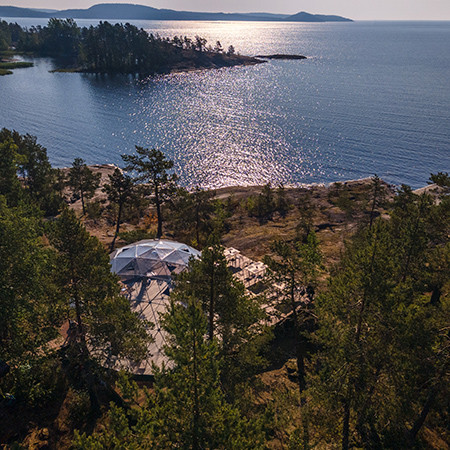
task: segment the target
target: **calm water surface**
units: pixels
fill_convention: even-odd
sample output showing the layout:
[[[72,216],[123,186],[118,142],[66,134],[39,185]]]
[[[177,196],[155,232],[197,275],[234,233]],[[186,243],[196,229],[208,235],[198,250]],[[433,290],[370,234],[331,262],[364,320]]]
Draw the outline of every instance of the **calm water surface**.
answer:
[[[51,59],[35,59],[35,68],[16,70],[12,76],[0,77],[0,126],[34,134],[47,149],[53,164],[66,167],[78,155],[90,163],[121,163],[120,154],[132,152],[135,145],[158,147],[175,161],[177,171],[186,185],[219,186],[270,182],[288,184],[321,183],[370,176],[375,173],[392,183],[407,183],[416,188],[424,185],[431,172],[450,171],[450,22],[369,22],[321,24],[218,22],[173,22],[143,21],[136,24],[164,36],[200,34],[213,44],[219,39],[225,48],[232,43],[242,54],[279,53],[299,53],[309,56],[307,61],[272,61],[258,66],[217,70],[144,79],[137,79],[130,76],[104,76],[48,73],[53,67]],[[16,19],[22,25],[45,24],[38,19]],[[79,26],[97,22],[79,20]]]

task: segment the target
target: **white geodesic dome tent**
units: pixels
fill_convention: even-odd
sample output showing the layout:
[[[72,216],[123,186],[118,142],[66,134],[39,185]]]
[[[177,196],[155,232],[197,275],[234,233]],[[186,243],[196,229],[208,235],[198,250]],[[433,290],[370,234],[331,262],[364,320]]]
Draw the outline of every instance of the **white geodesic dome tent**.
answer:
[[[163,351],[165,340],[164,332],[159,328],[159,315],[165,312],[168,304],[173,275],[178,274],[186,270],[190,259],[199,257],[201,253],[193,248],[184,244],[167,240],[143,240],[116,250],[110,255],[111,270],[119,276],[124,286],[121,292],[129,299],[132,310],[138,313],[143,320],[147,320],[155,325],[149,332],[155,341],[148,346],[150,356],[147,361],[143,361],[139,367],[128,367],[133,373],[141,375],[151,375],[152,363],[160,367],[166,358]]]
[[[112,253],[111,258],[112,271],[116,273],[122,280],[131,279],[137,277],[142,277],[165,280],[170,280],[173,274],[181,273],[188,265],[190,258],[199,258],[200,252],[187,245],[167,240],[144,240],[121,248]]]

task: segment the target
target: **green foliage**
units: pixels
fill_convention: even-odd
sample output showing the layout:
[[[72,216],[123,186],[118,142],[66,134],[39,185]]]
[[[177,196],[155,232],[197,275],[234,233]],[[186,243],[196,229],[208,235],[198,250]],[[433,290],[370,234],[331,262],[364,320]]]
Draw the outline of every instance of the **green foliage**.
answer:
[[[314,232],[310,232],[306,238],[306,242],[296,242],[292,244],[282,241],[275,241],[271,248],[274,255],[265,257],[264,261],[269,269],[269,278],[281,286],[282,290],[280,297],[280,302],[289,305],[293,322],[297,368],[297,375],[300,398],[300,408],[302,424],[302,448],[307,449],[309,445],[309,433],[308,412],[305,395],[306,383],[306,377],[305,362],[307,357],[306,344],[307,340],[302,332],[302,328],[313,316],[311,312],[311,305],[300,296],[307,292],[307,287],[315,285],[318,270],[321,266],[321,256],[317,238]]]
[[[96,220],[100,219],[102,215],[104,209],[101,201],[95,200],[97,201],[92,201],[87,203],[85,209],[86,207],[86,213],[87,217],[91,219]]]
[[[372,227],[375,216],[376,210],[380,208],[385,206],[386,202],[386,189],[379,177],[375,174],[372,178],[370,193],[370,197],[368,201],[370,208],[369,224],[369,228]]]
[[[275,192],[270,183],[263,186],[262,191],[259,195],[249,197],[246,204],[246,208],[250,216],[258,218],[259,222],[262,224],[272,219],[275,212],[279,213],[281,217],[285,217],[291,208],[291,205],[286,195],[285,189],[283,185],[279,186]]]
[[[170,206],[170,222],[177,236],[180,236],[180,240],[187,242],[194,246],[201,247],[206,241],[211,233],[219,226],[217,231],[220,232],[220,221],[221,223],[220,212],[215,214],[218,207],[213,200],[214,194],[212,191],[206,191],[196,187],[191,193],[185,189],[179,188]]]
[[[26,354],[21,358],[20,365],[16,366],[0,384],[0,391],[8,392],[12,393],[19,402],[23,402],[36,409],[47,407],[54,400],[64,395],[65,385],[65,381],[58,358],[54,355],[34,355]]]
[[[46,149],[37,143],[36,137],[27,134],[22,136],[17,132],[4,129],[0,131],[0,142],[11,140],[13,141],[17,152],[16,159],[17,173],[22,181],[22,185],[24,189],[22,196],[25,196],[27,201],[30,201],[41,208],[45,215],[56,215],[62,206],[62,201],[60,193],[56,190],[57,182],[57,171],[52,168],[48,158]]]
[[[131,311],[127,300],[119,295],[120,289],[116,276],[111,273],[108,255],[97,238],[90,236],[78,219],[73,211],[66,209],[52,227],[51,242],[58,252],[57,258],[58,264],[58,284],[67,299],[71,299],[70,310],[77,323],[78,338],[82,344],[87,340],[91,348],[91,354],[103,362],[113,361],[117,359],[128,359],[132,361],[141,361],[146,355],[148,337],[145,328],[145,324]]]
[[[259,299],[246,294],[244,286],[234,278],[228,267],[221,245],[215,244],[203,249],[201,258],[190,262],[188,271],[184,272],[177,277],[173,296],[181,301],[183,297],[194,297],[200,301],[204,311],[208,318],[208,334],[210,341],[217,335],[220,341],[220,352],[224,359],[221,369],[226,381],[226,389],[232,391],[238,383],[254,374],[256,369],[265,363],[260,354],[261,347],[265,344],[269,336],[260,324],[264,316],[261,308]]]
[[[18,30],[16,46],[19,51],[28,52],[33,52],[43,56],[48,56],[72,58],[77,58],[80,50],[81,40],[81,30],[73,19],[64,19],[50,18],[46,27],[37,26]]]
[[[430,182],[435,184],[448,190],[450,187],[450,178],[447,172],[439,172],[436,174],[431,174],[430,178]]]
[[[270,270],[270,275],[275,278],[278,282],[286,285],[286,291],[290,292],[309,285],[314,285],[317,277],[317,272],[321,267],[322,258],[317,237],[314,232],[309,232],[306,242],[297,241],[293,243],[289,243],[284,241],[276,241],[272,244],[271,249],[274,254],[273,258],[268,256],[263,260],[268,266]]]
[[[8,208],[4,199],[0,195],[0,341],[0,359],[16,363],[23,361],[27,354],[36,352],[40,347],[44,352],[45,346],[50,339],[56,336],[54,327],[60,322],[61,306],[58,295],[53,279],[55,258],[53,252],[44,246],[41,239],[42,231],[39,221],[34,217],[29,215],[25,208]]]
[[[104,21],[95,26],[81,28],[71,19],[62,19],[52,18],[45,27],[32,27],[26,29],[10,24],[0,25],[0,44],[5,48],[9,47],[13,42],[11,34],[15,34],[15,44],[18,50],[44,56],[63,57],[69,61],[70,66],[89,72],[102,73],[132,73],[149,74],[163,72],[178,64],[189,63],[193,65],[200,65],[209,57],[225,64],[229,60],[217,45],[214,50],[206,46],[207,40],[196,35],[195,40],[177,35],[173,39],[163,38],[148,33],[143,29],[128,23],[124,24],[118,23],[114,24]],[[229,50],[227,56],[234,56],[234,51]]]
[[[313,223],[316,212],[315,207],[312,202],[312,195],[309,189],[302,198],[298,205],[298,209],[300,214],[300,219],[296,229],[297,239],[305,243],[306,243],[309,235],[313,228]]]
[[[86,201],[90,199],[94,196],[97,189],[99,187],[101,175],[100,173],[95,173],[89,169],[82,158],[75,158],[70,169],[68,174],[67,185],[72,189],[73,193],[72,199],[75,200],[81,199],[83,216],[86,214]]]
[[[91,408],[89,393],[83,389],[78,391],[72,391],[71,394],[70,400],[67,405],[69,418],[72,423],[74,427],[79,427],[83,425],[87,422],[89,416],[89,412]]]
[[[9,204],[16,206],[22,196],[22,192],[20,182],[17,176],[17,173],[19,164],[22,160],[18,152],[18,148],[14,143],[12,139],[0,139],[0,195],[4,195]]]
[[[137,172],[137,177],[133,180],[141,183],[145,183],[144,187],[151,196],[151,202],[155,205],[158,220],[157,239],[162,236],[163,219],[162,206],[167,202],[172,199],[176,192],[176,185],[178,178],[176,174],[170,172],[174,165],[173,161],[167,159],[163,153],[159,150],[153,149],[146,149],[142,147],[136,146],[136,155],[122,155],[122,159],[127,163],[126,170]]]
[[[137,189],[131,177],[123,173],[120,169],[116,168],[112,175],[109,175],[109,183],[104,186],[103,190],[106,194],[111,205],[115,205],[117,208],[116,227],[114,237],[110,247],[111,252],[114,248],[116,239],[119,234],[123,210],[126,204],[128,203],[138,204],[140,200],[140,196],[141,190]]]
[[[378,220],[362,232],[349,244],[341,262],[332,275],[328,292],[320,297],[316,303],[316,313],[319,319],[317,342],[321,349],[312,365],[320,370],[310,373],[310,391],[316,423],[328,424],[328,432],[323,433],[332,443],[341,437],[343,449],[355,444],[380,448],[405,448],[410,446],[427,415],[431,404],[447,394],[444,368],[450,359],[446,337],[442,333],[448,323],[448,297],[430,303],[424,278],[437,253],[449,252],[442,243],[442,234],[433,231],[439,229],[434,222],[437,212],[442,206],[432,205],[428,196],[415,196],[409,187],[403,186],[396,198],[391,220],[387,222]],[[440,290],[449,283],[448,257],[439,258],[440,274],[438,284]]]
[[[5,21],[0,21],[0,52],[7,51],[11,46],[16,44],[23,35],[24,33],[23,29],[16,23],[8,23]]]
[[[46,356],[50,353],[49,342],[58,336],[57,329],[62,322],[65,309],[59,292],[54,282],[54,276],[56,269],[54,252],[43,245],[41,223],[32,210],[24,207],[8,208],[4,197],[0,197],[0,360],[7,362],[12,368],[8,375],[0,380],[0,391],[13,393],[17,399],[36,407],[41,407],[54,397],[57,392],[60,377],[55,364]]]
[[[262,421],[244,418],[238,409],[225,401],[220,382],[220,359],[217,340],[206,339],[208,323],[200,303],[192,297],[184,297],[183,302],[173,301],[162,319],[162,324],[168,335],[165,351],[171,361],[172,368],[164,367],[155,369],[154,393],[148,393],[148,403],[143,407],[138,407],[126,413],[123,409],[112,406],[109,415],[109,423],[106,428],[90,437],[76,434],[74,448],[87,449],[122,448],[172,448],[177,447],[197,449],[205,448],[216,449],[252,449],[263,448],[264,436],[262,429]],[[136,389],[126,381],[122,380],[121,386],[125,386],[125,391],[132,396]]]
[[[287,197],[286,192],[284,185],[280,184],[277,189],[276,191],[275,206],[275,210],[279,213],[282,218],[285,218],[288,213],[292,207]]]
[[[25,62],[21,61],[17,62],[18,61],[13,61],[11,62],[0,62],[0,69],[11,69],[24,68],[28,68],[33,66],[33,63],[29,62]],[[1,47],[1,43],[0,41],[0,45]]]
[[[271,219],[273,214],[275,210],[275,203],[273,190],[270,183],[264,185],[262,191],[258,196],[250,197],[247,203],[247,208],[249,215],[255,217],[259,219],[260,223],[264,223]]]

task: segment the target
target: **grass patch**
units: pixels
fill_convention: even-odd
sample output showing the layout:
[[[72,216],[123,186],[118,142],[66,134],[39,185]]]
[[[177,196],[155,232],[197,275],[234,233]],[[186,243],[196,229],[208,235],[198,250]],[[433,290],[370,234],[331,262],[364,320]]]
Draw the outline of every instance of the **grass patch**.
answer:
[[[21,68],[26,68],[33,67],[34,64],[30,62],[22,62],[24,61],[18,62],[13,61],[9,61],[7,62],[0,62],[0,69],[7,70]]]
[[[13,72],[9,70],[3,69],[0,68],[0,76],[9,75],[13,73]]]

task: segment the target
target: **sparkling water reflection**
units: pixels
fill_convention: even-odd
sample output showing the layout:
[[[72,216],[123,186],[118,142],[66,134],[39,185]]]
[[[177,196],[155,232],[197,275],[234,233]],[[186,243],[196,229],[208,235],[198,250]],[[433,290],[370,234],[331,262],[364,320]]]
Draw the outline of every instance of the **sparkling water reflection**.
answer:
[[[431,172],[450,169],[450,81],[450,23],[375,23],[329,24],[180,22],[143,22],[137,24],[164,36],[200,34],[213,43],[219,39],[225,47],[232,43],[241,53],[252,54],[282,52],[307,54],[307,61],[273,61],[258,66],[189,73],[140,80],[130,76],[103,76],[49,73],[52,61],[38,59],[34,68],[15,71],[13,76],[0,78],[0,125],[37,135],[40,142],[47,147],[53,163],[60,166],[68,165],[77,155],[92,163],[121,163],[120,154],[133,151],[135,145],[160,147],[172,159],[185,185],[199,184],[210,187],[241,184],[259,184],[269,181],[289,184],[318,183],[369,176],[375,173],[394,183],[406,182],[415,187],[423,185]],[[21,19],[21,24],[30,25],[32,19]]]

